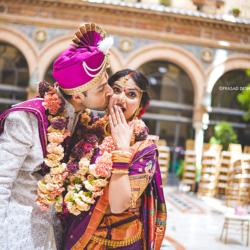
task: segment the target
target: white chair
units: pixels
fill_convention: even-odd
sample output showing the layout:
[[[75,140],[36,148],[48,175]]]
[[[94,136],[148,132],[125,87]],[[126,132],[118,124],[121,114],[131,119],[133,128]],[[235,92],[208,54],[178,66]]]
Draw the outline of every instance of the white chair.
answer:
[[[227,244],[227,240],[229,225],[229,221],[230,223],[230,225],[238,226],[238,230],[241,230],[241,239],[242,241],[245,235],[247,237],[246,246],[248,246],[249,242],[249,237],[250,219],[250,215],[236,215],[231,211],[226,213],[225,214],[225,219],[221,235],[220,239],[222,239],[224,230],[225,230],[225,237],[224,244]],[[238,234],[234,232],[234,236]],[[240,222],[240,224],[238,223],[236,222]]]

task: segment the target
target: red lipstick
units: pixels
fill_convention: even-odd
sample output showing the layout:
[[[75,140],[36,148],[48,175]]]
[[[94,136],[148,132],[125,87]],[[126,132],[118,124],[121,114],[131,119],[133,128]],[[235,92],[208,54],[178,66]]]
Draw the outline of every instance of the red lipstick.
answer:
[[[121,108],[123,112],[127,109],[120,104],[114,104],[117,106]]]

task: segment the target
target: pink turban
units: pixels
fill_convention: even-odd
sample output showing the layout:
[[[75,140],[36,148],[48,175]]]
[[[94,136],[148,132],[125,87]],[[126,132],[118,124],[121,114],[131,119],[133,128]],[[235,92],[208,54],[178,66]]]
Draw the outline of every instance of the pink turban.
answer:
[[[99,83],[104,76],[106,71],[110,64],[109,54],[108,52],[113,43],[113,37],[106,38],[106,34],[101,27],[93,23],[87,24],[79,28],[79,30],[75,33],[75,37],[73,40],[73,44],[60,55],[55,61],[53,67],[53,72],[52,74],[60,86],[66,94],[72,95],[79,92],[83,92],[89,89],[96,84]]]

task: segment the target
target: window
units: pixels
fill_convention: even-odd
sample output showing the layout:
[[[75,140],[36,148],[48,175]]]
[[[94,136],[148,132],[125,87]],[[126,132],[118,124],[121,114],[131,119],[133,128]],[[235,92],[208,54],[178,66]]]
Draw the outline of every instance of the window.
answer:
[[[2,114],[5,110],[9,109],[12,105],[27,99],[27,93],[26,89],[29,84],[29,72],[27,62],[23,54],[14,46],[7,43],[0,42],[0,114]]]

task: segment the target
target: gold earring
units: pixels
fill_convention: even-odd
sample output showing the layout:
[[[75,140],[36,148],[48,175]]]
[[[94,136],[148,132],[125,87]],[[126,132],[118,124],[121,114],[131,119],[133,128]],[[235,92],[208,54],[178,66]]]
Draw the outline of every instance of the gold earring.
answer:
[[[105,112],[108,116],[109,115],[109,104],[105,110]]]
[[[143,107],[139,107],[136,111],[134,115],[133,120],[139,119],[138,118],[138,116],[142,108]]]

